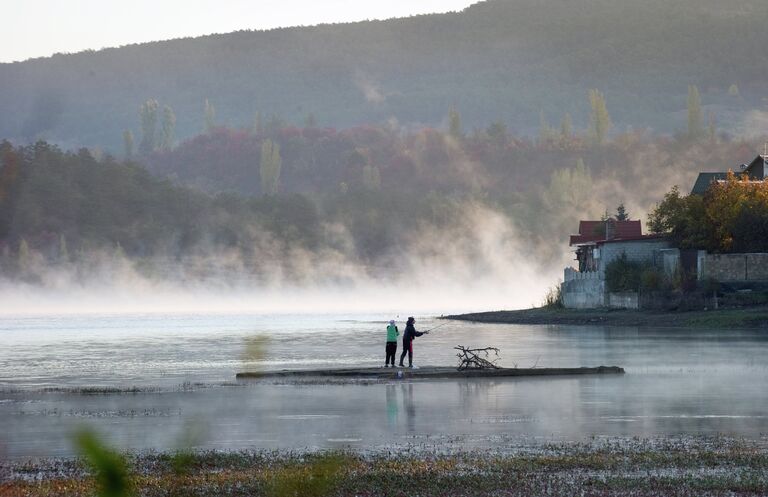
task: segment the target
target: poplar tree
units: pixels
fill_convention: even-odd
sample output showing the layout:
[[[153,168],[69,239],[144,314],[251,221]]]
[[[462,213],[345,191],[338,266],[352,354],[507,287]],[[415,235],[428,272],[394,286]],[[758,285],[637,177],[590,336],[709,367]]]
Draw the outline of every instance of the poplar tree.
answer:
[[[165,151],[169,151],[173,148],[173,144],[175,140],[175,135],[176,117],[171,107],[167,105],[163,106],[162,127],[162,136],[161,149]]]
[[[279,144],[275,143],[269,138],[262,143],[261,152],[260,174],[262,194],[271,195],[278,193],[279,183],[282,161],[280,155],[280,149]]]
[[[696,139],[701,137],[703,133],[702,122],[701,100],[698,88],[694,85],[689,85],[688,90],[688,101],[687,105],[688,109],[688,135],[690,139]]]
[[[595,89],[589,91],[589,96],[591,108],[590,123],[590,129],[593,140],[596,145],[602,145],[612,125],[610,117],[608,113],[605,98],[603,94],[597,90]]]
[[[159,103],[153,99],[149,99],[140,107],[140,113],[142,132],[142,139],[140,145],[140,152],[145,155],[149,154],[155,150],[157,145],[157,124],[158,118],[157,114]]]

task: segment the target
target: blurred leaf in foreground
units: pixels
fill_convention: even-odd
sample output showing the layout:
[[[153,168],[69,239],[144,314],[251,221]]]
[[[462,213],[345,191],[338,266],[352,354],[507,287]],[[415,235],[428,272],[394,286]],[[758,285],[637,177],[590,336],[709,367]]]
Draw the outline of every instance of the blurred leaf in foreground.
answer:
[[[75,443],[78,450],[85,459],[92,470],[96,479],[99,497],[127,497],[131,495],[131,483],[129,477],[128,467],[123,457],[118,453],[108,448],[91,430],[83,429],[75,436]]]

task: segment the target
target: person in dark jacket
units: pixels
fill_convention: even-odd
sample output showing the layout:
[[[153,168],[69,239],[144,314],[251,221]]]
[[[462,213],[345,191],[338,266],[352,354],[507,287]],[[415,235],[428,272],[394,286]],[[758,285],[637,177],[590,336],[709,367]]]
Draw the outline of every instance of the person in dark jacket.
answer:
[[[413,341],[415,338],[429,333],[429,331],[419,332],[415,328],[415,320],[413,317],[409,317],[407,321],[403,336],[403,351],[400,357],[400,361],[399,363],[400,367],[404,367],[403,361],[407,353],[409,360],[409,367],[413,367]]]

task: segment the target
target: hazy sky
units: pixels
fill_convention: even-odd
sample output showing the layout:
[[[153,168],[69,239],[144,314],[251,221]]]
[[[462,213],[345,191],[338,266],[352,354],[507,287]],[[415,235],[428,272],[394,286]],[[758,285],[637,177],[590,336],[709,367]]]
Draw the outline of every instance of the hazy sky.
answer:
[[[148,41],[233,31],[243,29],[256,29],[408,16],[418,14],[460,10],[479,0],[121,0],[2,0],[2,22],[0,26],[0,62],[7,62],[48,55],[58,52],[74,52]]]

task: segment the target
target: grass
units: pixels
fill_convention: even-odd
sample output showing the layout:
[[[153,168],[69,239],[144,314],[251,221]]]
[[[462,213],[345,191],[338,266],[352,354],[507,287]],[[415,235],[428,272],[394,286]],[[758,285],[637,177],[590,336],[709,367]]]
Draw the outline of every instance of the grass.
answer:
[[[713,441],[676,444],[650,444],[640,441],[599,446],[553,446],[521,455],[495,455],[489,452],[446,455],[423,453],[416,456],[366,455],[338,453],[273,455],[245,452],[214,452],[189,454],[186,471],[180,472],[175,466],[173,454],[151,454],[127,456],[133,471],[129,479],[133,495],[206,497],[211,496],[411,496],[528,496],[533,495],[566,496],[578,495],[675,496],[768,495],[768,449],[764,444],[749,444],[717,439]],[[0,484],[0,497],[80,497],[96,495],[99,481],[82,464],[73,464],[56,476],[31,481],[16,467],[10,479]],[[34,471],[35,465],[27,462],[25,472]]]

